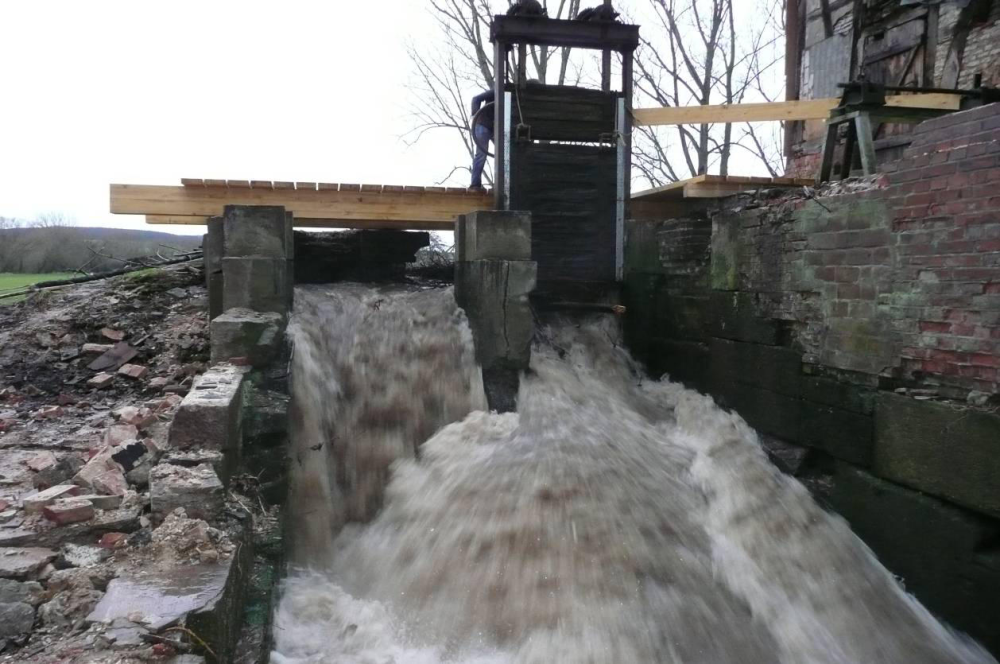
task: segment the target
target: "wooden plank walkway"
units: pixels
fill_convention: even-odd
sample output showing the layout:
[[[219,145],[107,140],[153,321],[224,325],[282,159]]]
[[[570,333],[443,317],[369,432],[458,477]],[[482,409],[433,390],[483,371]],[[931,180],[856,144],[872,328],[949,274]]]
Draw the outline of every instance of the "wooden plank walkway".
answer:
[[[475,210],[493,209],[492,193],[451,187],[425,187],[340,183],[194,179],[184,178],[181,186],[164,186],[112,184],[110,188],[111,213],[145,215],[149,224],[204,224],[208,217],[222,215],[226,205],[280,205],[293,214],[296,227],[355,228],[394,228],[418,230],[452,230],[455,217]]]
[[[635,193],[631,196],[633,201],[655,202],[688,198],[721,198],[745,191],[752,191],[757,189],[814,186],[816,180],[809,178],[781,178],[738,176],[724,176],[707,174],[671,183],[667,185]]]
[[[117,214],[144,215],[148,224],[204,225],[209,217],[223,215],[225,205],[281,205],[295,216],[295,227],[372,229],[453,230],[455,217],[474,211],[493,209],[494,200],[491,192],[473,191],[461,188],[343,183],[196,179],[184,178],[180,186],[112,184],[110,188],[111,212]],[[632,201],[645,204],[667,203],[692,198],[720,198],[744,191],[777,187],[813,186],[813,179],[703,175],[633,194]]]

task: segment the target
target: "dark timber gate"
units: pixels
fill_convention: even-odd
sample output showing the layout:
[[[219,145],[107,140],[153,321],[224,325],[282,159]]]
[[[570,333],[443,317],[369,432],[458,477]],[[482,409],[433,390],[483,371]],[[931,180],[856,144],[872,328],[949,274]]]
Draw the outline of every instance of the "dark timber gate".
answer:
[[[496,158],[494,175],[497,209],[530,211],[532,215],[532,257],[538,264],[538,293],[565,292],[567,286],[612,286],[621,279],[623,256],[623,229],[630,189],[632,58],[638,43],[638,27],[611,22],[593,22],[547,19],[543,17],[496,16],[490,34],[495,47],[495,134]],[[603,50],[602,90],[540,84],[524,80],[528,46],[566,47]],[[614,50],[622,55],[622,91],[611,91],[611,54]],[[507,56],[516,50],[516,76]]]

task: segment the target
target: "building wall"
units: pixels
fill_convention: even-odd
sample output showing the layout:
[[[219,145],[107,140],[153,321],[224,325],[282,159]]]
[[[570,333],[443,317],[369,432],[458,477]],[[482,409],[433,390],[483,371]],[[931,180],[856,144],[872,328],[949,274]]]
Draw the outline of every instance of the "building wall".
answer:
[[[895,85],[974,88],[978,76],[983,86],[1000,86],[1000,0],[971,0],[964,9],[954,2],[902,5],[899,0],[869,0],[859,26],[855,27],[852,2],[829,2],[833,35],[827,36],[819,0],[800,0],[804,10],[803,38],[798,90],[800,99],[841,96],[836,83],[854,79],[863,72],[869,80]],[[786,128],[791,135],[787,174],[798,177],[813,177],[818,173],[825,123],[820,120],[790,123]],[[898,158],[914,125],[891,124],[882,129],[875,144],[880,162],[889,162]],[[853,71],[850,65],[853,47],[855,51]]]
[[[936,614],[1000,652],[1000,637],[990,616],[1000,615],[1000,490],[1000,368],[1000,108],[999,104],[947,116],[919,125],[903,158],[880,177],[828,185],[814,193],[731,200],[724,206],[674,219],[630,223],[626,257],[627,342],[654,375],[664,373],[713,395],[721,404],[737,411],[760,432],[773,457],[814,489],[818,496],[844,515],[888,566]]]

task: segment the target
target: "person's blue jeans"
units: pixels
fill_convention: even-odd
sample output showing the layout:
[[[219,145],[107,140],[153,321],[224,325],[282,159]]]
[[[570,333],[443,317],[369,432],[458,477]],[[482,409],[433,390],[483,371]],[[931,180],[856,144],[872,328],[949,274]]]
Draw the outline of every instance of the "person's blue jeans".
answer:
[[[482,187],[482,175],[487,158],[487,153],[485,149],[479,146],[487,146],[493,137],[493,133],[491,129],[478,123],[474,128],[474,138],[477,146],[473,161],[472,168],[471,187]]]

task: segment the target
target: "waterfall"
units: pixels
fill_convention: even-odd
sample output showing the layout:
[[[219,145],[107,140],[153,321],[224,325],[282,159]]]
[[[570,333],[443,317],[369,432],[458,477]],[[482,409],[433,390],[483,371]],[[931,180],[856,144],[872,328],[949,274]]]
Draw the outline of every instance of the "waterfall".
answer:
[[[570,663],[597,662],[917,664],[995,662],[973,642],[942,625],[905,591],[841,519],[822,510],[800,484],[772,467],[752,430],[742,419],[678,384],[645,379],[620,345],[613,320],[554,324],[539,333],[529,373],[522,378],[517,414],[487,414],[468,327],[449,290],[377,289],[353,285],[297,292],[293,323],[293,478],[290,531],[295,569],[286,581],[275,621],[276,663]]]

